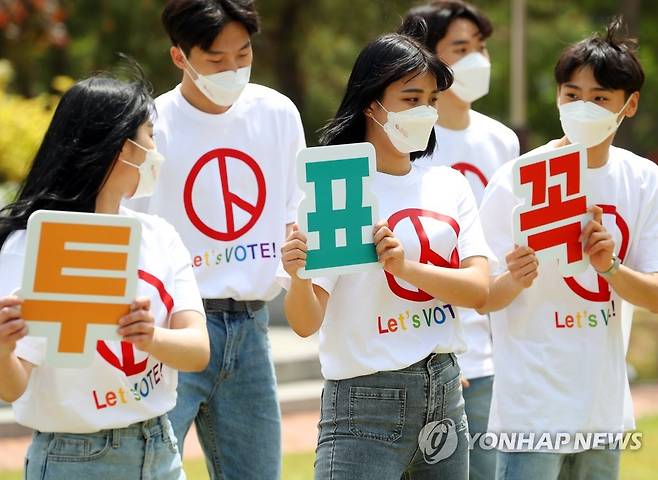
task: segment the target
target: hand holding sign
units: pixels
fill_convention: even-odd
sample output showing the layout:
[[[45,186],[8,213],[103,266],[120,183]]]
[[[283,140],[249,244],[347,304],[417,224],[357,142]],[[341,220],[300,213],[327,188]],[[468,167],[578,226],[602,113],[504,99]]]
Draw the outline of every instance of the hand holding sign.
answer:
[[[369,143],[307,148],[298,153],[298,183],[305,195],[299,209],[299,228],[306,236],[305,266],[297,271],[297,275],[301,278],[330,274],[353,273],[373,268],[380,268],[373,239],[373,228],[377,214],[376,200],[369,190],[369,182],[375,171],[375,148]]]
[[[515,249],[506,255],[506,262],[508,270],[515,281],[524,288],[529,288],[537,277],[539,264],[535,252],[531,248],[523,246],[516,246]]]
[[[28,222],[26,251],[21,296],[24,300],[21,310],[21,317],[29,323],[30,335],[48,337],[46,362],[57,367],[84,367],[92,361],[98,340],[121,340],[117,331],[119,318],[130,313],[130,306],[135,295],[141,226],[136,219],[114,215],[105,215],[62,212],[38,211],[31,215]]]
[[[513,172],[513,192],[519,197],[526,200],[524,204],[516,208],[513,214],[515,244],[526,245],[535,251],[540,260],[558,260],[561,273],[566,277],[580,273],[588,267],[588,261],[585,255],[581,234],[589,218],[587,211],[587,200],[583,192],[583,178],[586,173],[587,164],[585,148],[579,145],[568,146],[537,154],[523,156],[518,159]]]
[[[589,257],[589,261],[593,268],[599,272],[603,272],[609,269],[613,261],[615,244],[610,233],[605,228],[602,221],[603,209],[598,206],[588,208],[588,212],[592,214],[593,218],[587,225],[583,231],[581,236],[581,240],[585,246],[585,251]]]
[[[299,227],[296,223],[293,227],[293,230],[281,249],[282,257],[282,264],[285,270],[292,278],[296,278],[298,271],[306,266],[307,252],[308,252],[307,237],[304,233],[299,231]]]
[[[27,335],[28,329],[26,322],[21,317],[21,311],[20,306],[22,302],[16,297],[4,297],[0,299],[0,358],[5,357],[13,352],[16,347],[16,342]]]
[[[136,299],[131,308],[131,312],[119,319],[119,328],[118,333],[123,337],[123,341],[131,343],[140,350],[147,351],[153,342],[155,331],[155,320],[150,310],[151,303],[148,297]]]
[[[400,241],[394,234],[388,226],[388,222],[380,222],[375,226],[374,241],[379,261],[382,264],[385,271],[395,276],[399,276],[405,264],[405,260],[404,249]]]

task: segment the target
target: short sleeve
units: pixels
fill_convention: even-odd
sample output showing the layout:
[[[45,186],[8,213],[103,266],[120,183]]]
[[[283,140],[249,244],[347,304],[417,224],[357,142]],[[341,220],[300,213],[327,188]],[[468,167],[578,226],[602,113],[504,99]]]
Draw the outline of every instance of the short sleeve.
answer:
[[[172,313],[188,310],[196,311],[200,313],[205,317],[205,312],[201,298],[200,292],[192,269],[189,252],[183,243],[180,237],[170,225],[169,227],[172,233],[172,238],[170,243],[169,252],[173,268],[173,290],[174,308]]]
[[[460,229],[458,241],[458,248],[460,259],[465,259],[470,257],[479,256],[488,258],[492,270],[497,267],[497,259],[487,244],[483,231],[475,198],[469,183],[461,173],[456,172],[456,178],[461,184],[459,187],[461,194],[458,206],[459,224]]]
[[[10,296],[16,292],[21,287],[24,257],[21,255],[10,253],[2,253],[0,256],[0,297]]]
[[[518,158],[520,155],[520,143],[518,137],[515,132],[510,130],[509,140],[508,145],[509,151],[509,155],[505,160],[512,160]]]
[[[643,209],[642,214],[638,223],[639,227],[636,233],[636,241],[632,253],[629,257],[627,266],[637,271],[645,273],[651,273],[658,272],[658,251],[656,247],[658,244],[658,167],[652,164],[649,170],[651,181],[642,186],[643,190],[648,193],[646,200],[643,203]]]
[[[296,222],[298,208],[302,198],[303,194],[297,183],[297,156],[300,150],[306,147],[304,131],[300,115],[296,107],[291,102],[290,111],[287,118],[287,155],[288,163],[286,185],[287,189],[286,198],[286,223],[288,224]]]
[[[22,277],[24,256],[12,253],[4,253],[0,255],[0,298],[14,294],[20,288],[22,281]],[[43,337],[35,337],[27,336],[17,342],[17,346],[15,352],[18,357],[28,361],[35,365],[40,365],[44,360],[46,352],[47,343],[47,339]]]
[[[485,238],[493,253],[499,261],[496,269],[492,269],[491,275],[496,276],[506,271],[506,265],[503,259],[514,248],[512,217],[512,213],[518,201],[511,190],[511,165],[508,161],[494,176],[486,188],[481,203],[479,213]]]
[[[17,342],[15,353],[17,357],[27,361],[37,366],[41,365],[45,359],[47,348],[47,343],[48,339],[44,337],[32,337],[28,335]]]

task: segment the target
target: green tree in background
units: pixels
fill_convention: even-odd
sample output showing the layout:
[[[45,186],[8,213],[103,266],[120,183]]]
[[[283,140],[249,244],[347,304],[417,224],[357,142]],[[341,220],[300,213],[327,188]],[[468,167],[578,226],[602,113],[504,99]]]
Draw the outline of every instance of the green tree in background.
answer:
[[[118,52],[128,54],[140,62],[158,94],[170,89],[180,80],[180,73],[169,61],[169,41],[162,29],[159,16],[165,0],[0,0],[0,58],[10,59],[16,74],[9,91],[31,97],[52,90],[52,79],[60,75],[81,78],[99,70],[112,70],[121,63]],[[256,0],[263,20],[263,32],[255,38],[254,81],[270,86],[289,96],[301,110],[309,145],[317,144],[316,132],[336,111],[355,58],[364,45],[379,34],[397,29],[405,12],[419,2],[411,0]],[[561,135],[556,106],[553,67],[560,52],[565,46],[603,28],[612,15],[623,14],[629,20],[631,30],[640,40],[640,54],[647,76],[638,115],[620,130],[617,144],[629,147],[638,153],[658,157],[653,133],[658,109],[658,31],[654,26],[658,20],[658,12],[648,0],[535,0],[527,0],[527,57],[529,146],[533,147]],[[510,34],[510,0],[472,0],[491,17],[496,30],[488,43],[493,62],[491,94],[474,104],[475,108],[509,124]]]

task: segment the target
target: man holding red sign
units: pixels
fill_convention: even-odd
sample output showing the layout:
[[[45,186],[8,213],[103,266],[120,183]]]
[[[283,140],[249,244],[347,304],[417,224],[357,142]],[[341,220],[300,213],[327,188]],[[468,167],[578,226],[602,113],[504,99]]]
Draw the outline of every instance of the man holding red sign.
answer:
[[[507,259],[507,266],[493,272],[489,302],[482,310],[491,312],[496,372],[489,431],[526,434],[525,440],[512,445],[498,443],[497,479],[618,478],[620,449],[611,442],[592,442],[592,434],[613,438],[634,427],[632,418],[625,418],[624,410],[629,398],[622,330],[621,299],[658,312],[658,255],[655,250],[658,235],[658,167],[650,161],[611,145],[622,119],[636,115],[644,73],[636,55],[634,41],[619,37],[620,21],[613,22],[604,36],[595,35],[565,49],[556,66],[557,98],[564,137],[536,150],[533,154],[546,152],[547,162],[524,165],[524,158],[506,165],[498,171],[486,189],[480,212],[486,237],[496,256]],[[587,167],[579,179],[573,158],[551,150],[577,143],[587,149]],[[516,244],[513,222],[505,220],[514,214],[515,222],[552,241]],[[513,187],[513,175],[531,189],[530,216]],[[560,249],[560,260],[536,260],[539,253],[525,245],[532,243],[538,248]],[[564,273],[568,263],[577,263],[581,255],[589,265],[583,273]],[[579,236],[554,231],[575,222]],[[575,221],[586,206],[592,220]],[[571,201],[571,212],[564,206]]]

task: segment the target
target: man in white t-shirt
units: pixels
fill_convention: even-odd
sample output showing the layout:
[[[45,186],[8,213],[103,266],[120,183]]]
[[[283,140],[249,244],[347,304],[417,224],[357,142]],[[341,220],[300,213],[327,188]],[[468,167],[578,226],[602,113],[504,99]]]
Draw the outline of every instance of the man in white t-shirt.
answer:
[[[170,53],[174,65],[182,71],[182,83],[156,100],[155,141],[169,161],[163,167],[155,194],[139,209],[162,216],[176,228],[188,249],[205,306],[211,343],[211,363],[204,373],[180,375],[178,404],[169,416],[181,444],[194,420],[212,478],[274,480],[281,474],[280,416],[274,372],[267,336],[268,316],[265,304],[281,291],[274,278],[287,225],[293,223],[301,196],[296,186],[295,160],[298,152],[305,144],[299,111],[289,99],[272,89],[249,83],[253,55],[251,38],[259,29],[259,17],[251,0],[168,0],[162,15],[163,24],[173,43]]]
[[[563,278],[555,261],[538,264],[534,252],[527,247],[513,245],[512,210],[521,202],[512,192],[513,161],[503,166],[489,183],[481,204],[481,216],[488,244],[500,258],[506,255],[507,264],[493,273],[490,298],[483,311],[491,311],[496,374],[489,431],[525,434],[525,441],[498,443],[497,479],[618,479],[620,434],[635,427],[624,414],[628,388],[623,340],[621,299],[658,312],[658,166],[626,150],[612,146],[614,135],[622,119],[636,115],[644,74],[635,52],[635,43],[619,36],[620,21],[610,24],[606,36],[595,35],[565,49],[556,66],[557,100],[564,137],[539,148],[544,151],[577,142],[587,147],[588,168],[584,178],[584,191],[593,217],[580,236],[591,266],[579,276]]]
[[[471,103],[488,94],[491,67],[485,42],[492,32],[492,25],[488,18],[475,7],[465,2],[447,0],[413,8],[404,19],[401,32],[420,38],[427,48],[452,68],[455,80],[451,88],[440,95],[437,104],[439,118],[435,128],[437,143],[434,155],[417,160],[418,164],[451,166],[465,175],[479,204],[489,179],[500,166],[519,156],[519,140],[513,131],[501,123],[471,109]],[[470,434],[483,434],[487,431],[494,373],[493,356],[489,318],[471,309],[459,309],[468,350],[458,357],[464,380],[464,398]],[[469,477],[474,480],[494,479],[496,454],[494,450],[481,448],[476,442],[471,450]]]

